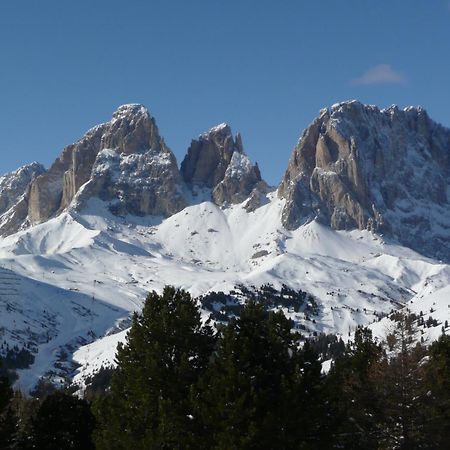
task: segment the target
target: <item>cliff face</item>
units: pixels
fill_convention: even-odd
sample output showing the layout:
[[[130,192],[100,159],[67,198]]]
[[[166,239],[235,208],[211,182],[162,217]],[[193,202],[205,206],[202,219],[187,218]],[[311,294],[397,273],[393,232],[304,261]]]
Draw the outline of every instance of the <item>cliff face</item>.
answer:
[[[408,246],[428,255],[450,259],[450,131],[432,121],[422,108],[408,108],[401,110],[394,106],[383,110],[354,101],[341,103],[322,111],[320,115],[304,132],[290,159],[289,165],[278,191],[280,196],[286,200],[282,218],[285,227],[291,229],[315,218],[335,229],[368,229],[388,234]]]
[[[27,221],[28,211],[28,196],[31,184],[37,177],[45,173],[45,168],[40,164],[35,162],[22,167],[15,171],[0,177],[0,235],[9,234],[24,226]]]
[[[450,261],[450,131],[431,120],[423,109],[410,107],[403,110],[392,107],[383,110],[353,101],[340,103],[324,110],[304,132],[292,155],[277,194],[286,201],[282,214],[283,225],[288,229],[293,229],[315,218],[337,230],[358,228],[376,231],[424,254]],[[246,209],[252,211],[259,207],[268,188],[262,179],[258,166],[252,164],[244,151],[240,134],[234,136],[227,124],[218,125],[192,141],[179,171],[175,157],[159,134],[155,121],[143,105],[123,105],[114,113],[111,121],[97,126],[90,130],[76,143],[66,147],[47,172],[37,164],[0,178],[0,235],[10,234],[26,226],[43,222],[57,215],[69,206],[81,210],[92,196],[104,200],[114,214],[154,215],[169,217],[186,207],[200,188],[209,191],[213,202],[222,207],[243,202]]]
[[[160,135],[154,119],[141,104],[122,105],[113,115],[111,121],[92,128],[77,142],[65,148],[47,172],[40,165],[18,190],[4,183],[0,197],[0,214],[11,207],[8,218],[0,224],[0,233],[4,235],[13,233],[22,227],[41,223],[59,214],[69,206],[81,210],[90,198],[95,197],[107,202],[112,213],[116,214],[153,215],[169,217],[186,207],[191,196],[191,189],[206,188],[211,190],[211,200],[221,206],[241,202],[250,197],[248,209],[257,208],[261,192],[265,192],[266,186],[262,181],[258,167],[252,165],[243,151],[240,135],[233,137],[229,125],[219,125],[193,141],[179,171],[176,159]],[[17,190],[21,192],[21,202],[15,201]]]
[[[182,209],[185,205],[182,195],[181,182],[175,158],[160,136],[154,120],[146,109],[139,104],[123,105],[114,113],[111,121],[93,128],[76,143],[65,148],[60,156],[46,173],[36,179],[31,186],[29,198],[29,220],[33,224],[42,222],[59,213],[69,205],[83,185],[83,194],[80,200],[87,200],[91,196],[97,196],[112,203],[111,207],[118,213],[151,214],[167,216]],[[84,202],[80,201],[79,206]]]
[[[258,197],[257,192],[264,192],[267,187],[261,178],[261,174],[257,165],[252,165],[243,148],[241,136],[237,134],[234,138],[229,125],[221,124],[201,135],[197,140],[193,140],[181,165],[181,173],[185,182],[191,187],[208,188],[212,190],[212,201],[221,206],[243,202],[250,196],[252,200]]]

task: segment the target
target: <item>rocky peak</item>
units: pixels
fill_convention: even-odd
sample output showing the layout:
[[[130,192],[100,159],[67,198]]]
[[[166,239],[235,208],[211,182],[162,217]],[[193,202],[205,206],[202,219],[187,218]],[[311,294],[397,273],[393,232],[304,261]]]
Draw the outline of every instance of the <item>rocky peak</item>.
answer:
[[[111,121],[92,128],[77,142],[66,147],[60,156],[46,173],[37,178],[32,184],[29,197],[29,216],[31,223],[40,223],[59,213],[69,206],[83,185],[83,194],[76,202],[80,207],[90,196],[97,195],[113,203],[116,211],[140,214],[154,214],[169,215],[185,206],[178,184],[182,182],[179,175],[175,158],[160,136],[155,121],[146,108],[137,104],[119,106]],[[104,164],[109,157],[111,164]],[[155,198],[157,191],[159,199]]]
[[[45,172],[45,168],[40,164],[36,162],[33,162],[5,175],[0,177],[0,214],[2,214],[14,205],[18,200],[24,194],[32,180],[37,176]]]
[[[230,162],[234,152],[242,152],[242,143],[239,137],[234,140],[230,127],[226,124],[220,124],[199,136],[198,140],[192,140],[186,156],[181,164],[181,173],[186,183],[203,187],[213,188],[224,178],[225,172]]]
[[[108,132],[102,136],[101,149],[115,149],[119,153],[131,154],[144,152],[150,148],[156,151],[160,151],[162,146],[161,138],[154,119],[146,108],[140,104],[128,104],[120,106],[113,114],[111,122],[109,122]]]
[[[432,121],[422,107],[412,107],[401,109],[395,106],[382,109],[355,101],[336,104],[321,111],[319,116],[304,132],[292,154],[289,165],[279,189],[279,195],[287,200],[282,217],[285,226],[292,229],[307,221],[317,218],[335,229],[369,229],[386,233],[398,239],[402,244],[407,245],[425,254],[449,259],[450,243],[448,231],[450,223],[450,131]]]
[[[256,188],[262,190],[266,187],[262,180],[258,166],[252,164],[243,149],[242,139],[239,133],[234,138],[229,124],[220,124],[199,136],[198,140],[193,140],[181,165],[181,173],[184,180],[188,185],[211,189],[214,202],[219,205],[239,203],[248,198]]]
[[[5,175],[0,178],[0,234],[4,234],[11,229],[15,229],[25,221],[28,213],[28,207],[26,198],[31,182],[38,176],[45,173],[45,169],[40,163],[33,162]]]

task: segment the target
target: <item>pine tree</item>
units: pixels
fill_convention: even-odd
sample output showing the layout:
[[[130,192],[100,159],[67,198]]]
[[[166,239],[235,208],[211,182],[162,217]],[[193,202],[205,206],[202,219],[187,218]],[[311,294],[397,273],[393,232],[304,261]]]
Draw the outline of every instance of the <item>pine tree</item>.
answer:
[[[197,401],[197,411],[203,419],[204,427],[203,433],[204,439],[203,448],[222,450],[263,448],[272,449],[299,448],[299,444],[296,440],[300,434],[305,433],[300,417],[301,402],[296,397],[300,390],[294,384],[301,375],[297,353],[297,347],[291,332],[291,324],[282,313],[265,313],[262,306],[250,301],[239,318],[232,319],[222,331],[217,354],[208,371],[201,381]]]
[[[348,344],[345,353],[336,360],[327,377],[325,391],[328,407],[328,414],[324,421],[322,432],[322,441],[327,448],[335,445],[348,449],[378,449],[377,422],[377,400],[374,384],[371,379],[372,370],[381,358],[382,352],[381,346],[373,341],[371,329],[359,327],[355,333],[355,341]]]
[[[442,335],[439,339],[432,344],[429,349],[429,361],[422,365],[425,373],[424,382],[424,389],[426,392],[424,410],[425,410],[424,433],[429,447],[438,450],[443,450],[448,448],[448,437],[450,434],[450,336]]]
[[[189,293],[167,286],[161,296],[154,292],[148,296],[141,314],[135,314],[126,345],[119,345],[117,355],[117,369],[112,378],[110,394],[96,402],[96,414],[100,423],[100,429],[97,436],[98,449],[181,449],[196,448],[195,441],[197,422],[192,413],[190,398],[190,392],[207,365],[213,348],[213,334],[210,326],[202,326],[200,313]]]
[[[34,447],[43,450],[59,450],[63,449],[84,450],[94,450],[94,445],[92,439],[92,435],[95,424],[95,419],[91,412],[89,404],[85,401],[63,391],[56,391],[45,398],[41,405],[33,422],[33,441]]]
[[[425,406],[428,402],[427,391],[424,381],[424,363],[425,349],[418,341],[418,335],[415,316],[399,312],[393,316],[394,326],[388,338],[391,342],[390,347],[391,353],[383,356],[378,364],[374,366],[371,372],[371,381],[376,386],[380,416],[378,431],[379,441],[383,448],[397,448],[407,450],[413,448],[427,448],[426,443],[427,438],[424,433],[424,425],[427,419]]]
[[[34,421],[40,406],[40,401],[36,398],[24,396],[20,391],[16,391],[11,402],[12,411],[15,423],[15,430],[11,445],[10,445],[9,450],[31,450],[36,448],[34,440],[33,427]]]
[[[15,430],[15,422],[11,407],[11,401],[13,394],[9,381],[7,377],[1,377],[0,380],[0,448],[4,449],[8,449],[12,442],[13,435]]]

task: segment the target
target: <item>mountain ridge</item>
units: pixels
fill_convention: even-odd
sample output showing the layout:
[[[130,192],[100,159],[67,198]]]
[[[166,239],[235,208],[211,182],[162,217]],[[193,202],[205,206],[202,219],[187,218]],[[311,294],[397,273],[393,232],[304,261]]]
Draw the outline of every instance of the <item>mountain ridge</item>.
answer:
[[[130,314],[140,309],[148,291],[161,291],[167,283],[183,288],[198,296],[214,291],[231,292],[237,285],[258,287],[269,284],[280,290],[283,284],[310,294],[318,305],[315,317],[289,307],[279,306],[306,337],[321,332],[334,332],[346,339],[358,325],[370,325],[379,336],[390,323],[384,318],[392,309],[407,308],[439,321],[424,332],[432,339],[438,336],[445,321],[450,321],[448,290],[450,283],[450,265],[430,257],[431,252],[400,244],[400,238],[378,226],[367,226],[369,216],[363,216],[363,227],[332,227],[329,220],[341,201],[363,202],[364,198],[351,191],[353,185],[343,182],[362,151],[361,129],[372,124],[375,131],[384,130],[377,122],[381,110],[346,103],[323,111],[303,135],[291,159],[290,176],[278,190],[269,188],[243,151],[242,137],[233,135],[227,124],[214,127],[193,141],[193,150],[184,165],[193,171],[182,171],[157,130],[155,120],[138,105],[124,105],[110,122],[93,128],[58,159],[52,172],[39,168],[42,173],[22,184],[25,191],[11,201],[23,202],[17,212],[28,212],[28,199],[25,194],[44,185],[60,192],[50,196],[50,208],[42,210],[50,217],[35,224],[22,215],[17,229],[0,238],[0,335],[7,344],[31,348],[36,359],[31,367],[20,371],[18,385],[25,390],[31,389],[42,375],[56,382],[75,379],[80,381],[104,364],[113,362],[114,343],[125,337]],[[325,190],[315,190],[324,171],[333,183],[341,184],[355,197],[320,198],[320,192],[334,192],[330,183]],[[412,120],[413,135],[423,136],[431,125],[417,107],[403,112],[415,116],[421,114],[421,121]],[[434,164],[433,147],[419,140],[420,147],[400,146],[400,150],[428,158]],[[343,123],[341,108],[366,118],[359,125]],[[222,305],[201,305],[204,320],[222,313]],[[287,211],[305,209],[296,226],[286,226]],[[301,203],[305,192],[316,197],[321,210]],[[447,157],[444,152],[444,166],[436,173],[445,181]],[[359,174],[352,179],[367,182],[367,174],[358,167]],[[438,209],[438,198],[431,195],[427,203]],[[423,203],[429,193],[427,184],[418,200]],[[371,191],[366,187],[357,193],[370,199]],[[385,136],[386,150],[393,143],[387,129]],[[384,223],[393,218],[380,208]],[[355,137],[353,145],[346,133],[346,125]],[[448,211],[436,209],[444,223]],[[346,212],[360,218],[357,207]],[[381,169],[368,187],[376,186]],[[327,129],[337,143],[331,146]],[[197,174],[196,182],[185,173]],[[368,154],[374,151],[369,138]],[[449,151],[444,138],[441,147]],[[449,229],[442,228],[443,240]],[[404,121],[395,119],[396,127]]]

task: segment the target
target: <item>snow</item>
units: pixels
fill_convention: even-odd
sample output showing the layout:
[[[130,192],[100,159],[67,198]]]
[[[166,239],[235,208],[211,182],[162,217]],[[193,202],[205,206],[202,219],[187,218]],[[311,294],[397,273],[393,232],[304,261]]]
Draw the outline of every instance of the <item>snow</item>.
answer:
[[[281,212],[285,201],[270,193],[265,204],[249,214],[241,204],[223,209],[208,201],[195,203],[165,220],[160,217],[116,217],[109,212],[108,205],[95,198],[90,199],[82,212],[66,211],[58,217],[0,240],[0,265],[7,277],[15,278],[16,293],[2,295],[2,282],[0,270],[0,329],[4,329],[0,338],[12,344],[25,344],[32,341],[38,351],[35,362],[29,369],[21,371],[17,385],[25,390],[31,389],[40,376],[60,366],[79,383],[103,365],[112,365],[117,344],[124,340],[127,332],[122,321],[141,308],[147,293],[152,290],[161,291],[165,285],[171,284],[188,290],[195,296],[211,291],[229,291],[239,283],[258,286],[268,282],[279,288],[284,283],[312,294],[322,306],[314,322],[307,321],[303,313],[284,311],[295,323],[307,325],[309,332],[335,332],[346,338],[359,324],[372,326],[380,334],[385,320],[378,321],[381,316],[396,308],[407,306],[414,311],[422,310],[443,322],[449,316],[450,288],[450,266],[424,257],[411,250],[389,242],[367,231],[334,231],[314,221],[290,232],[281,226]],[[430,339],[440,335],[440,325],[427,331]],[[66,362],[61,359],[61,348],[69,354]]]
[[[204,136],[207,135],[221,131],[229,127],[228,124],[224,123],[221,123],[211,128],[210,130],[203,134]]]
[[[253,167],[249,158],[245,154],[235,151],[232,155],[230,162],[226,170],[225,178],[234,178],[238,179],[252,172]]]

